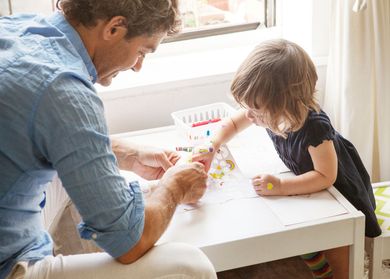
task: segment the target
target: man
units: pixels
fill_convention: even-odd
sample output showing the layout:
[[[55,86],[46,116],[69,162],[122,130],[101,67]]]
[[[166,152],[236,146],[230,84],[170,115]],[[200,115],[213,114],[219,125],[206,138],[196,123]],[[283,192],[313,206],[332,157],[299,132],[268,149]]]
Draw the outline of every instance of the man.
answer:
[[[97,82],[107,87],[118,72],[130,69],[139,72],[146,54],[154,52],[164,37],[176,32],[179,26],[177,0],[61,0],[57,5],[61,10],[48,18],[32,15],[20,15],[0,18],[0,226],[0,278],[163,278],[216,278],[212,265],[200,250],[183,244],[166,244],[152,248],[166,228],[178,204],[195,202],[205,193],[205,181],[207,176],[202,165],[197,163],[180,166],[174,166],[179,157],[175,152],[136,146],[119,139],[109,139],[101,100],[97,96],[93,83]],[[79,226],[80,235],[86,239],[93,239],[106,253],[53,257],[51,238],[43,228],[41,220],[41,211],[45,204],[47,186],[57,172],[66,191],[82,217],[83,221]],[[123,169],[134,171],[141,176],[150,179],[160,178],[160,182],[147,196],[142,197],[137,181],[127,185],[119,173],[118,165]]]

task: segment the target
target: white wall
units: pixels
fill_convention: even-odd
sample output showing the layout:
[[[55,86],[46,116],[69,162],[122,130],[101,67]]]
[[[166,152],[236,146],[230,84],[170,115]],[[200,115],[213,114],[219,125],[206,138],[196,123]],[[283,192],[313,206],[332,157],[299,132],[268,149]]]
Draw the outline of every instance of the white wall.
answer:
[[[215,102],[229,102],[233,104],[227,97],[230,77],[228,76],[217,78],[210,78],[208,82],[201,78],[186,82],[186,84],[175,82],[153,87],[138,87],[132,89],[139,91],[140,95],[129,95],[111,99],[105,101],[105,109],[110,133],[116,133],[162,126],[172,125],[173,121],[170,115],[171,112],[182,109]]]
[[[322,104],[326,75],[326,64],[328,48],[328,29],[329,1],[325,0],[279,0],[279,7],[282,11],[283,19],[279,23],[280,28],[276,28],[272,30],[247,32],[243,34],[207,38],[202,41],[201,39],[161,45],[157,52],[145,61],[143,70],[139,73],[126,72],[119,75],[111,87],[106,88],[98,87],[98,92],[104,103],[110,134],[169,125],[173,124],[170,113],[177,110],[206,104],[214,102],[225,102],[235,105],[229,94],[230,83],[236,69],[254,46],[262,40],[272,37],[283,37],[294,41],[302,45],[313,58],[317,68],[319,79],[317,86],[319,90],[319,100]]]
[[[134,90],[139,91],[139,95],[130,94],[108,99],[106,98],[104,102],[108,125],[111,133],[117,133],[163,126],[172,125],[173,121],[170,115],[171,112],[186,108],[202,105],[215,102],[225,102],[235,106],[235,104],[229,94],[229,88],[231,79],[234,74],[227,74],[219,77],[211,77],[206,80],[201,78],[188,81],[185,84],[173,82],[159,86],[148,86],[131,88]],[[319,78],[317,86],[319,90],[319,101],[322,102],[322,93],[325,87],[326,69],[326,65],[317,66]]]

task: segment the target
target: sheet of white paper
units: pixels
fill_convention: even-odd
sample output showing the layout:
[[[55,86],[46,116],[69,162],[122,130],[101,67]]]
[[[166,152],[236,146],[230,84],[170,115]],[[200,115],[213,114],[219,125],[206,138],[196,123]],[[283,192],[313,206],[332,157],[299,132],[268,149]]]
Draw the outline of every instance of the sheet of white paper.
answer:
[[[229,142],[227,145],[233,157],[240,169],[243,175],[248,178],[251,178],[259,174],[276,174],[285,172],[289,170],[280,159],[277,154],[275,149],[265,129],[257,126],[251,126]]]
[[[241,171],[244,177],[250,178],[256,175],[268,173],[279,177],[293,175],[279,158],[273,145],[265,129],[255,126],[251,126],[228,144],[229,149],[238,167]],[[348,212],[328,191],[323,191],[318,193],[313,193],[309,195],[287,196],[281,196],[261,197],[264,201],[278,217],[284,225],[290,225],[343,214]]]
[[[222,186],[208,186],[205,195],[201,198],[197,204],[191,205],[181,205],[180,208],[184,210],[193,210],[205,205],[218,204],[234,200],[248,198],[258,197],[258,196],[249,182],[246,178],[231,178],[225,181]]]
[[[288,196],[275,196],[263,197],[264,201],[280,220],[286,226],[310,221],[323,218],[345,214],[348,211],[326,190],[323,191],[306,195]]]
[[[215,157],[209,173],[209,177],[207,183],[207,189],[203,197],[196,204],[188,205],[186,204],[178,206],[177,211],[184,211],[193,210],[206,205],[222,203],[235,199],[239,199],[256,197],[258,196],[254,190],[248,178],[243,176],[228,148],[225,146],[221,148],[221,151]],[[157,183],[157,181],[148,181],[131,172],[121,170],[121,173],[127,181],[138,180],[141,188],[144,193],[147,193],[151,184]],[[176,164],[184,164],[188,162],[190,155],[188,152],[179,152],[181,155],[181,160]]]

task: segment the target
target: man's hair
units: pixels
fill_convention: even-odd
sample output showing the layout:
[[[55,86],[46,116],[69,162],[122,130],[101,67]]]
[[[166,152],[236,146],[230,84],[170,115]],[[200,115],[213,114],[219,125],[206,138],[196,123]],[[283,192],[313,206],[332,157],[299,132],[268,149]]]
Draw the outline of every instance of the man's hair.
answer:
[[[310,110],[319,111],[319,106],[315,99],[315,86],[318,78],[314,64],[307,53],[298,45],[292,42],[282,39],[276,39],[263,42],[255,48],[243,62],[236,73],[231,85],[231,91],[233,96],[237,102],[245,107],[262,110],[266,116],[265,121],[268,127],[274,132],[282,136],[286,136],[286,132],[296,131],[302,127]],[[284,120],[287,126],[281,127],[280,122]]]
[[[57,8],[62,10],[67,19],[75,21],[87,27],[91,27],[96,26],[98,20],[109,20],[115,16],[122,16],[126,18],[125,24],[128,31],[126,38],[130,39],[134,37],[143,35],[150,36],[160,32],[167,32],[169,36],[180,32],[181,23],[180,18],[180,13],[178,9],[178,0],[57,0]]]

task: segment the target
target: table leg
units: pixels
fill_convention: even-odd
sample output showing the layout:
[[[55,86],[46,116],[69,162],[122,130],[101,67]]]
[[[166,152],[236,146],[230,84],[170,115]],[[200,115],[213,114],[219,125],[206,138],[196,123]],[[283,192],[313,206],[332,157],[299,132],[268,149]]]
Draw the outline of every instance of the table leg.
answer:
[[[364,235],[365,225],[364,227],[365,217],[363,216],[359,216],[355,218],[354,242],[350,247],[349,268],[349,279],[362,279],[364,275],[364,239],[365,239]]]

